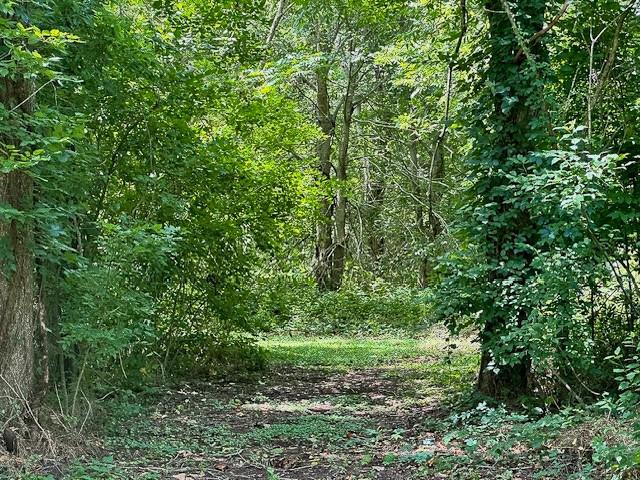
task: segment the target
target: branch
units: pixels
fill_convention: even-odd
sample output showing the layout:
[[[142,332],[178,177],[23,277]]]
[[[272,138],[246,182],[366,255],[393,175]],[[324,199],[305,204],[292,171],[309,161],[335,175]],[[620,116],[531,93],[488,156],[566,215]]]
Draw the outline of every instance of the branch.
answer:
[[[597,77],[597,82],[593,98],[594,106],[598,100],[608,80],[614,65],[619,44],[621,33],[627,18],[637,0],[634,0],[622,14],[618,20],[610,51]]]
[[[430,178],[431,184],[434,180],[434,173],[436,162],[445,142],[449,128],[453,87],[454,77],[454,72],[459,58],[462,45],[468,29],[468,16],[466,0],[460,0],[460,32],[453,52],[451,56],[448,68],[447,75],[445,98],[445,107],[442,128],[436,140],[431,159],[430,174]],[[430,205],[433,201],[432,188],[430,188]],[[441,157],[439,161],[443,161]]]
[[[617,26],[616,33],[614,36],[614,41],[608,57],[603,66],[598,76],[598,82],[596,86],[596,95],[593,95],[594,81],[594,56],[595,46],[604,33],[608,30],[612,23],[607,24],[594,38],[592,31],[592,27],[590,27],[590,34],[591,44],[589,50],[589,69],[588,86],[587,109],[587,119],[588,137],[590,141],[592,137],[592,115],[594,107],[605,83],[602,76],[605,73],[607,78],[610,72],[607,66],[610,61],[610,67],[612,67],[614,62],[620,33],[626,17],[636,4],[638,0],[632,0],[625,9],[614,21]]]
[[[554,27],[559,22],[566,12],[573,1],[574,0],[565,0],[558,14],[543,28],[532,36],[527,42],[527,46],[530,47],[536,45],[540,39]],[[521,47],[517,53],[515,58],[516,62],[521,61],[523,56],[525,53],[524,49]]]
[[[533,46],[537,44],[539,40],[555,26],[559,22],[566,12],[573,1],[574,0],[565,0],[565,1],[557,15],[542,29],[533,35],[527,42],[528,46]],[[519,61],[524,53],[524,52],[521,48],[516,55],[516,61]]]
[[[123,135],[118,144],[113,151],[110,160],[110,164],[107,170],[103,187],[102,188],[96,208],[93,221],[96,222],[99,220],[106,198],[108,192],[111,179],[114,174],[118,164],[118,158],[122,150],[125,146],[129,136],[138,125],[140,122],[134,122],[127,126]]]
[[[278,4],[277,8],[266,42],[267,45],[271,44],[275,37],[280,23],[284,17],[289,6],[287,4],[287,0],[280,0]]]
[[[521,50],[525,56],[530,57],[528,46],[526,42],[522,36],[522,33],[519,28],[515,17],[507,1],[508,0],[500,0],[501,3],[509,21],[512,27],[512,29],[517,41],[520,45],[519,53]],[[518,56],[516,54],[516,59]]]
[[[11,109],[9,113],[12,113],[28,102],[32,99],[41,91],[50,84],[57,80],[56,78],[55,78],[48,81],[32,93],[26,98],[14,107]]]

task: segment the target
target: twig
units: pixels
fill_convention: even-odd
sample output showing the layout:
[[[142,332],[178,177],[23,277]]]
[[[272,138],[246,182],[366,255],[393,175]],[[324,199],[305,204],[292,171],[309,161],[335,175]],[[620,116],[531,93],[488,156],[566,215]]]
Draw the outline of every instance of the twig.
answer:
[[[72,403],[71,414],[73,416],[75,416],[75,411],[77,400],[78,394],[80,389],[80,385],[83,378],[87,362],[87,355],[85,355],[85,356],[82,367],[77,380],[76,386]]]
[[[17,105],[11,109],[9,113],[12,113],[19,108],[32,99],[42,90],[57,79],[54,78],[45,83],[21,102]]]
[[[15,396],[14,399],[18,400],[22,403],[23,407],[29,415],[42,434],[46,440],[52,453],[56,454],[55,453],[55,449],[53,441],[48,433],[41,425],[37,417],[33,411],[26,397],[18,385],[12,385],[4,376],[0,374],[0,379],[5,383]]]
[[[64,419],[65,415],[64,410],[62,406],[61,400],[58,389],[57,384],[58,383],[54,383],[54,387],[60,410],[61,418]],[[65,430],[68,434],[70,432],[69,431],[64,421],[60,420],[59,422]]]
[[[92,412],[92,407],[91,403],[83,392],[82,391],[82,395],[88,406],[88,409],[80,429],[78,433],[82,433],[84,429],[86,423],[89,417]]]
[[[592,26],[590,29],[590,38],[591,42],[589,50],[589,59],[587,111],[587,122],[588,138],[591,142],[592,134],[592,115],[595,105],[603,87],[599,77],[596,87],[596,92],[594,96],[594,56],[595,46],[601,37],[613,23],[608,23],[594,38]],[[609,55],[600,72],[601,76],[609,63],[614,61],[620,32],[626,17],[638,1],[632,0],[622,13],[614,20],[617,26],[616,34],[614,38],[614,43]]]

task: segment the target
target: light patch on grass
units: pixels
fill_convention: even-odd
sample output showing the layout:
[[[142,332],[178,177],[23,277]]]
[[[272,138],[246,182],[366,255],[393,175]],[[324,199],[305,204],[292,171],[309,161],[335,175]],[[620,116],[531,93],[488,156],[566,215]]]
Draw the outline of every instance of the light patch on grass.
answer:
[[[362,432],[365,428],[365,424],[360,420],[350,417],[330,415],[302,415],[293,422],[275,424],[266,426],[262,429],[254,430],[246,435],[250,440],[262,442],[269,441],[277,438],[281,438],[291,440],[316,442],[320,439],[324,439],[336,444],[347,439],[349,434]]]
[[[398,367],[409,367],[416,364],[416,368],[430,360],[441,360],[450,354],[454,357],[475,354],[477,348],[469,338],[450,339],[443,327],[435,327],[429,333],[421,337],[412,339],[388,337],[372,338],[368,337],[364,338],[338,336],[326,337],[298,337],[280,336],[268,338],[262,341],[261,345],[268,353],[269,360],[274,364],[283,364],[304,367],[314,366],[341,369],[393,366]],[[448,347],[452,344],[457,345],[453,351]]]

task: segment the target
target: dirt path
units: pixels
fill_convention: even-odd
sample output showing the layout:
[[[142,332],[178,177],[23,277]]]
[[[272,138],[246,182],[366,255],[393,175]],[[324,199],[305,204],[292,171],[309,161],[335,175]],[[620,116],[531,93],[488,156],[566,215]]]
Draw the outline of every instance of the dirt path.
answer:
[[[136,412],[136,405],[119,407],[125,417],[109,428],[110,435],[106,443],[116,459],[117,469],[125,478],[172,479],[236,479],[299,480],[449,478],[432,471],[430,462],[435,455],[456,455],[455,449],[445,446],[432,426],[447,413],[436,391],[437,383],[468,380],[469,369],[466,363],[459,365],[436,362],[433,358],[421,357],[406,363],[338,371],[328,368],[279,366],[260,376],[251,376],[235,382],[224,381],[185,384],[159,397],[150,405]]]
[[[4,476],[0,456],[0,480],[235,480],[401,480],[434,479],[477,480],[596,480],[614,478],[608,473],[619,470],[618,463],[635,455],[634,422],[615,421],[569,409],[543,416],[520,408],[514,410],[470,396],[479,358],[472,343],[459,341],[459,348],[449,356],[446,337],[437,330],[421,340],[336,337],[301,338],[282,337],[265,340],[262,345],[269,353],[269,368],[260,374],[227,376],[211,382],[196,381],[127,395],[125,391],[96,404],[97,418],[105,420],[84,443],[95,444],[95,452],[60,464],[44,458],[10,458],[16,465]],[[634,474],[618,478],[640,478]]]

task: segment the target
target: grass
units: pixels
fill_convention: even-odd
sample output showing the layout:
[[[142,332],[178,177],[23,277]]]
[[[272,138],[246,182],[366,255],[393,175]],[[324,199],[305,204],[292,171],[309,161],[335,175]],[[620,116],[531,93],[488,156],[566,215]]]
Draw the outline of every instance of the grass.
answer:
[[[363,431],[363,422],[359,421],[347,416],[325,415],[301,415],[292,422],[270,425],[250,433],[246,437],[255,442],[268,442],[278,438],[285,439],[289,441],[307,441],[313,443],[317,443],[321,440],[325,440],[329,443],[338,443],[345,438],[351,433],[355,433]]]
[[[543,417],[533,412],[508,410],[505,406],[473,402],[473,384],[478,365],[478,354],[475,345],[467,339],[457,340],[459,348],[451,351],[446,334],[438,328],[419,338],[291,337],[285,335],[266,339],[260,344],[269,357],[268,372],[207,382],[186,382],[155,396],[112,398],[100,405],[107,419],[99,433],[106,455],[76,460],[68,467],[64,476],[14,474],[6,478],[26,480],[73,480],[186,478],[281,478],[377,480],[398,479],[415,480],[427,478],[553,480],[612,479],[639,478],[633,463],[640,460],[634,425],[583,410],[568,410]]]
[[[435,327],[426,334],[418,338],[378,337],[350,337],[340,336],[318,337],[282,336],[271,337],[261,342],[260,346],[266,351],[269,362],[273,367],[319,368],[332,372],[344,372],[361,369],[379,369],[379,376],[411,378],[414,390],[411,394],[417,398],[432,398],[450,404],[469,394],[473,386],[473,377],[478,367],[479,358],[477,347],[468,337],[456,339],[454,349],[445,329],[439,327]]]
[[[339,337],[311,338],[278,337],[269,339],[261,343],[261,346],[267,350],[269,359],[272,363],[287,364],[301,367],[318,366],[323,366],[347,368],[358,368],[371,367],[392,362],[395,358],[407,359],[416,357],[423,353],[418,341],[388,338],[380,340],[372,339],[358,339]]]
[[[299,367],[328,367],[341,370],[356,368],[367,368],[391,365],[398,367],[412,365],[417,366],[428,363],[429,359],[445,359],[450,344],[445,329],[435,328],[426,335],[415,339],[387,337],[372,338],[368,337],[349,337],[341,336],[319,337],[281,336],[266,338],[259,345],[266,350],[268,360],[273,364],[287,365]],[[457,349],[451,353],[456,357],[475,354],[476,349],[468,338],[457,342]]]

